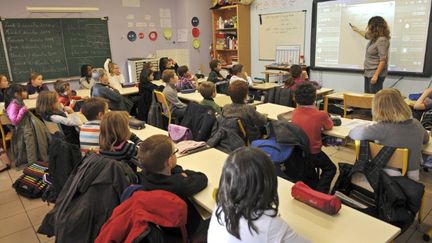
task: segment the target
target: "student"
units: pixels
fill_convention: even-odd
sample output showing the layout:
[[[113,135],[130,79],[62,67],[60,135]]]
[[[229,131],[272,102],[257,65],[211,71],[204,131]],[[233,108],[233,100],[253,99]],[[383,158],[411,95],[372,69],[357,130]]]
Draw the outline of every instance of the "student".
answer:
[[[164,87],[163,93],[165,96],[167,100],[169,107],[171,111],[172,115],[180,120],[183,118],[186,110],[187,105],[183,103],[179,100],[178,95],[176,88],[176,84],[178,81],[178,77],[174,71],[175,70],[168,70],[170,69],[166,70],[162,73],[162,79],[166,84],[165,89]]]
[[[412,118],[410,108],[405,102],[403,97],[397,89],[389,88],[391,89],[384,89],[375,94],[372,103],[372,115],[373,119],[376,123],[365,126],[359,126],[352,129],[348,135],[355,140],[369,140],[376,141],[382,145],[400,148],[408,148],[409,152],[408,171],[407,176],[414,180],[419,180],[419,169],[422,158],[422,145],[428,143],[429,139],[429,135],[418,120]],[[394,176],[400,175],[400,171],[387,168],[385,170],[389,175]]]
[[[321,150],[322,146],[322,138],[321,136],[322,130],[328,130],[333,127],[333,123],[327,113],[318,110],[314,104],[316,99],[316,89],[311,82],[303,82],[298,85],[295,91],[295,100],[297,104],[297,108],[292,112],[292,123],[293,123],[303,129],[309,139],[311,158],[316,167],[320,168],[321,170],[320,178],[316,187],[316,190],[324,193],[329,193],[330,186],[336,171],[336,167],[329,157]]]
[[[151,67],[147,66],[149,67],[143,69],[140,74],[139,85],[138,84],[139,92],[139,96],[140,98],[137,103],[138,113],[136,118],[147,122],[148,115],[153,98],[154,94],[153,93],[154,90],[163,91],[164,86],[158,86],[151,82],[154,80],[154,71]]]
[[[90,98],[85,100],[81,108],[81,111],[88,121],[80,127],[80,132],[79,136],[80,140],[80,148],[83,155],[87,153],[90,150],[97,152],[99,152],[99,144],[100,124],[102,119],[104,115],[108,110],[108,103],[102,98]]]
[[[288,242],[299,243],[308,241],[294,232],[290,227],[278,214],[279,202],[277,188],[277,177],[274,170],[274,166],[267,155],[259,149],[244,147],[236,150],[229,155],[225,162],[222,172],[216,197],[216,202],[217,206],[212,215],[208,232],[208,242],[229,243],[239,242],[256,243],[273,243]]]
[[[81,100],[81,97],[77,96],[74,96],[73,93],[74,92],[71,88],[69,83],[67,81],[63,80],[57,80],[54,84],[54,88],[58,95],[58,100],[63,106],[67,106],[73,109],[75,104],[77,100]]]
[[[210,81],[216,84],[217,83],[225,80],[225,79],[220,73],[222,66],[220,61],[216,59],[213,59],[209,64],[209,66],[211,70],[208,76],[207,82],[208,81]]]
[[[302,69],[300,65],[292,65],[290,68],[290,72],[292,77],[294,80],[295,86],[293,86],[293,89],[295,89],[295,87],[309,78],[307,72],[303,70]]]
[[[245,127],[250,141],[262,138],[262,134],[261,130],[263,130],[264,126],[267,121],[267,117],[261,113],[257,112],[255,107],[251,105],[245,103],[248,93],[248,84],[243,81],[238,80],[233,82],[229,85],[228,91],[231,99],[233,103],[225,105],[222,110],[223,117],[235,117],[240,119],[243,123]]]
[[[230,84],[235,81],[237,80],[241,80],[248,83],[249,86],[252,86],[252,80],[245,71],[244,73],[243,70],[243,65],[241,64],[234,64],[232,68],[232,75],[230,79]]]
[[[429,89],[426,89],[415,103],[413,107],[416,110],[424,111],[429,110],[432,108],[432,98],[431,100],[432,94],[432,88],[427,88]]]
[[[177,73],[178,65],[172,58],[164,57],[162,57],[159,62],[159,70],[161,77],[163,73],[163,72],[168,69],[170,70],[174,70],[175,73]]]
[[[129,126],[129,113],[122,111],[112,111],[105,114],[100,124],[100,134],[99,138],[100,146],[100,154],[104,156],[118,161],[122,161],[129,165],[134,172],[138,171],[137,170],[137,162],[136,158],[137,154],[137,144],[142,141],[133,133],[131,133]]]
[[[45,84],[43,84],[43,79],[42,75],[36,72],[32,72],[30,75],[29,81],[27,84],[27,92],[29,96],[29,98],[32,97],[37,97],[38,94],[43,91],[47,91],[49,90],[47,85]]]
[[[58,101],[57,97],[57,93],[53,91],[42,91],[39,95],[36,102],[36,112],[41,116],[43,120],[53,122],[59,124],[63,133],[65,137],[67,142],[74,144],[79,145],[79,127],[83,124],[78,114],[73,112],[73,110],[69,107],[65,107],[60,103]]]
[[[216,97],[216,85],[213,83],[208,81],[204,81],[199,84],[199,88],[198,89],[200,93],[203,97],[204,98],[202,102],[200,103],[203,105],[209,106],[217,113],[221,114],[222,112],[221,107],[215,103],[213,99]]]
[[[111,61],[108,57],[104,64],[104,68],[107,73],[108,71],[108,76],[110,85],[115,88],[117,89],[121,89],[122,88],[122,84],[126,82],[125,81],[123,74],[120,71],[120,70],[119,66],[115,63]]]
[[[9,86],[9,82],[6,76],[2,74],[0,74],[0,102],[5,102],[6,91]]]
[[[6,94],[5,101],[6,113],[11,122],[13,126],[18,126],[21,121],[24,117],[28,111],[27,108],[22,100],[26,99],[27,95],[25,87],[19,84],[13,84],[7,89]]]
[[[177,91],[188,90],[195,90],[196,88],[195,82],[197,81],[197,78],[189,72],[188,66],[184,65],[182,66],[180,66],[177,70],[179,76],[179,80],[176,84]]]
[[[108,100],[108,105],[111,110],[120,110],[129,111],[133,105],[131,101],[121,95],[119,91],[111,86],[110,87],[110,82],[106,71],[103,68],[93,69],[93,77],[97,83],[91,88],[91,97],[100,97]]]
[[[80,85],[80,89],[91,89],[91,88],[95,83],[95,81],[92,77],[92,71],[93,67],[89,64],[85,64],[81,66],[81,77],[79,81]]]
[[[208,180],[205,174],[189,170],[184,170],[181,166],[177,165],[176,153],[178,150],[175,145],[169,137],[165,135],[154,135],[141,142],[139,146],[138,159],[143,168],[143,172],[138,172],[140,183],[148,190],[165,190],[173,193],[177,195],[187,202],[188,206],[188,214],[187,227],[189,234],[193,233],[198,227],[200,221],[200,217],[191,203],[188,199],[205,188],[207,187]]]

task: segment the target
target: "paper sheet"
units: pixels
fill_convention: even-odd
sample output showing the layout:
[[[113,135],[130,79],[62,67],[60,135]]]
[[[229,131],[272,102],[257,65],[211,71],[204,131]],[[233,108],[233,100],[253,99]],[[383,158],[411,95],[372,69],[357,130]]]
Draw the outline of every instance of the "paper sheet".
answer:
[[[151,15],[146,14],[145,16],[144,14],[144,20],[149,21],[151,20]]]
[[[140,0],[122,0],[122,6],[125,7],[134,7],[139,8],[140,6]]]
[[[160,20],[160,24],[161,28],[169,28],[173,27],[171,25],[171,19],[169,18],[170,19],[166,18],[161,18]]]
[[[160,8],[160,18],[171,18],[171,9],[167,8],[168,9]]]
[[[136,22],[135,25],[135,27],[139,28],[143,28],[148,26],[146,22]]]
[[[374,123],[371,121],[364,120],[358,119],[354,119],[350,121],[345,124],[342,125],[348,128],[350,128],[350,130],[354,128],[355,127],[365,125],[369,125]]]
[[[129,28],[133,28],[134,27],[134,23],[132,22],[128,22],[128,26]]]
[[[135,19],[135,15],[131,14],[128,14],[126,17],[127,20],[134,20]]]
[[[188,40],[188,30],[186,29],[178,29],[177,38],[177,42],[187,42]]]

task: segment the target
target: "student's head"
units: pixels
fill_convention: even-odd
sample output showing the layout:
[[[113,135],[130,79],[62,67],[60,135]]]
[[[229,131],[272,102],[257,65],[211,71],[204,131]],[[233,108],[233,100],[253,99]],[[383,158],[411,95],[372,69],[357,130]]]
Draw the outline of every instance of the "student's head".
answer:
[[[73,93],[72,92],[70,85],[67,81],[63,80],[57,80],[54,84],[54,88],[56,92],[60,95],[64,95],[69,96]]]
[[[146,68],[142,70],[140,74],[140,83],[144,83],[151,82],[153,79],[154,81],[154,71],[150,68]]]
[[[234,81],[230,84],[228,89],[228,93],[233,103],[240,104],[244,104],[248,94],[248,83],[245,82],[241,80],[238,80]]]
[[[295,85],[295,81],[291,74],[289,72],[286,76],[286,79],[284,81],[284,86],[287,87],[293,87],[291,86]]]
[[[372,103],[372,112],[373,120],[379,122],[391,122],[396,123],[405,121],[413,116],[412,115],[411,110],[404,100],[399,90],[392,88],[387,88],[389,89],[384,89],[375,94]]]
[[[112,75],[119,75],[121,74],[120,69],[118,65],[118,64],[111,62],[110,62],[108,66],[109,70],[109,73]]]
[[[290,68],[290,72],[293,78],[295,79],[300,78],[302,73],[302,69],[300,65],[292,65]]]
[[[99,97],[94,97],[92,98],[86,99],[81,107],[81,111],[88,121],[98,120],[102,120],[103,117],[105,113],[107,113],[108,109],[108,105],[107,100],[104,99]]]
[[[221,62],[219,60],[215,59],[213,59],[209,64],[211,70],[218,71],[220,71],[222,67]]]
[[[6,91],[5,100],[5,107],[7,107],[12,100],[15,99],[22,100],[26,98],[27,96],[26,87],[22,85],[18,84],[11,84]]]
[[[99,137],[100,147],[102,151],[114,151],[114,148],[124,142],[128,142],[126,141],[129,140],[131,133],[129,127],[129,116],[127,112],[123,111],[111,111],[104,115],[100,125],[100,135]]]
[[[173,71],[175,70],[166,69],[168,70],[164,70],[162,74],[162,78],[163,82],[168,83],[174,84],[177,83],[178,79],[178,78],[175,72]]]
[[[199,84],[198,90],[203,97],[204,99],[208,99],[213,98],[216,96],[216,87],[214,83],[213,82],[205,81]]]
[[[185,77],[189,76],[189,71],[188,66],[184,65],[179,67],[178,66],[177,73],[178,71],[178,76],[181,77]]]
[[[309,105],[313,105],[316,99],[316,89],[314,85],[310,82],[301,82],[297,87],[295,91],[294,97],[295,101],[298,105],[304,105],[302,106]]]
[[[172,65],[172,61],[169,61],[171,60],[167,57],[162,57],[160,60],[159,66],[165,68],[170,68]]]
[[[109,80],[107,72],[102,68],[95,68],[97,69],[93,69],[92,74],[92,78],[97,82],[99,82],[103,84],[109,84]]]
[[[258,219],[263,214],[265,210],[274,210],[270,216],[275,217],[278,211],[279,201],[277,191],[277,178],[273,164],[267,154],[256,148],[243,147],[232,152],[226,160],[223,169],[216,198],[217,204],[216,215],[220,224],[226,225],[227,231],[239,239],[240,239],[239,228],[239,221],[243,218],[248,221],[249,230],[258,233],[258,229],[254,224],[254,220]],[[221,214],[223,211],[224,217]]]
[[[371,35],[371,39],[374,41],[378,39],[380,37],[385,37],[390,38],[390,31],[385,19],[380,16],[375,16],[371,18],[368,20],[367,30]]]
[[[242,73],[243,71],[243,65],[241,64],[236,64],[232,66],[232,71],[231,69],[232,74],[237,76],[238,75]]]
[[[36,72],[32,72],[30,75],[29,79],[29,83],[34,87],[41,87],[43,83],[43,78],[41,74]]]
[[[0,74],[0,89],[5,89],[9,87],[9,82],[6,76],[2,74]]]
[[[55,111],[60,109],[60,106],[57,99],[57,93],[54,91],[43,91],[38,95],[36,103],[36,112],[42,117],[44,117],[54,112]]]
[[[92,71],[93,67],[89,64],[85,64],[81,66],[81,77],[85,77],[90,78],[92,77]]]
[[[165,135],[153,135],[140,143],[138,153],[138,158],[143,168],[150,172],[159,173],[167,169],[171,170],[171,169],[175,167],[177,161],[175,153],[176,149],[175,145],[169,137]]]

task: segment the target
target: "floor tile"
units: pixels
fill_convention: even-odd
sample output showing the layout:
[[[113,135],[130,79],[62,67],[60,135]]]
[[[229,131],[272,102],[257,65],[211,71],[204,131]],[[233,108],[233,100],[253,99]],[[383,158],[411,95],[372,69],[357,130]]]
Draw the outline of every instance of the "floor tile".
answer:
[[[5,177],[4,178],[0,178],[0,192],[2,192],[8,190],[12,188],[12,183],[10,179],[11,178]]]
[[[10,177],[8,171],[2,171],[4,172],[0,172],[0,179],[10,179]]]
[[[33,228],[29,228],[15,233],[14,233],[2,238],[0,238],[0,243],[39,243],[39,241],[37,237],[35,232],[34,232]]]
[[[19,200],[19,196],[17,195],[16,191],[11,188],[12,189],[6,190],[1,192],[0,197],[0,205],[14,201],[15,201]]]
[[[47,203],[42,201],[42,199],[40,198],[32,199],[26,198],[22,196],[20,196],[20,198],[24,206],[25,210],[27,210],[27,211],[32,209],[41,207],[46,206],[47,206]]]
[[[395,239],[394,243],[405,243],[409,240],[416,230],[416,222],[414,222],[404,233],[400,235]]]
[[[30,221],[29,220],[25,212],[9,217],[0,220],[0,226],[1,224],[0,231],[0,238],[11,234],[28,228],[31,227]]]
[[[0,205],[0,219],[3,219],[12,216],[22,213],[25,213],[24,208],[19,200],[10,202]]]
[[[13,183],[14,181],[15,183],[15,180],[19,178],[23,173],[23,171],[21,170],[17,170],[13,168],[9,170],[8,171],[8,172]]]
[[[26,210],[27,212],[28,217],[29,217],[32,224],[32,225],[36,226],[41,224],[45,216],[53,207],[54,206],[45,206],[47,205],[40,207],[28,210]],[[53,205],[52,203],[51,205]]]

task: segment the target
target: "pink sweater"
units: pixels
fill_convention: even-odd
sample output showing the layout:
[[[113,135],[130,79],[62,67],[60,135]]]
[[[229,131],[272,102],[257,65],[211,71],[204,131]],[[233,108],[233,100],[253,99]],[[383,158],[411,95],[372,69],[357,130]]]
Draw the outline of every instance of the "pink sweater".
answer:
[[[13,100],[8,106],[6,110],[7,115],[14,126],[17,126],[23,118],[27,112],[27,108],[23,105],[20,105],[18,100]]]

